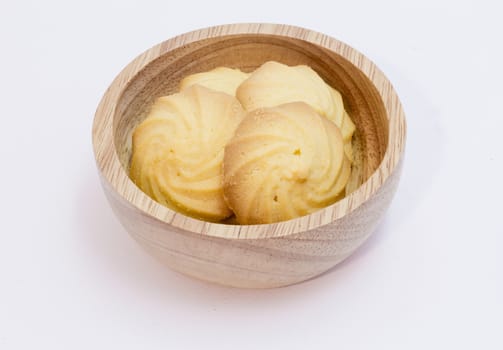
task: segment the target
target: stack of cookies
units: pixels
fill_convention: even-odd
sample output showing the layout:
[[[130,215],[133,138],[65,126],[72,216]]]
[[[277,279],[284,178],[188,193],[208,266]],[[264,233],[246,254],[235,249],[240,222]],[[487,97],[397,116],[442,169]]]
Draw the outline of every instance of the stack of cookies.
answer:
[[[207,221],[218,222],[230,219],[239,224],[258,224],[282,221],[309,214],[344,197],[353,159],[352,137],[356,127],[345,110],[340,93],[324,82],[322,78],[308,66],[289,66],[270,60],[251,73],[224,67],[188,76],[180,82],[180,92],[156,99],[147,118],[134,129],[130,176],[139,188],[159,203],[184,214]]]

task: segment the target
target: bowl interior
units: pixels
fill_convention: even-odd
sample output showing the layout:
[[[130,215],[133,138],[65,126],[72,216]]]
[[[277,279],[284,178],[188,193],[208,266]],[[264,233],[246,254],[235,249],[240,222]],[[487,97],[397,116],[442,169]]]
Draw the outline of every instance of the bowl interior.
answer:
[[[155,59],[131,79],[119,98],[113,119],[114,141],[117,154],[124,170],[128,172],[131,153],[131,135],[136,125],[144,119],[150,106],[157,97],[177,92],[180,80],[190,74],[210,70],[221,65],[250,72],[268,60],[274,60],[290,65],[306,64],[312,68],[329,84],[338,90],[343,96],[345,107],[355,123],[357,128],[354,139],[356,158],[351,181],[353,190],[369,178],[378,167],[384,156],[388,142],[388,120],[383,102],[375,86],[357,67],[340,55],[315,44],[299,39],[267,34],[241,34],[224,36],[196,41],[167,52]]]

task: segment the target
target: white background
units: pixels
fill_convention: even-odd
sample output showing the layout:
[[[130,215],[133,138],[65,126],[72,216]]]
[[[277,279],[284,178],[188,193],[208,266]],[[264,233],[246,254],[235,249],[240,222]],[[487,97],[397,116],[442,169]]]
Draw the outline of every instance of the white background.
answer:
[[[0,216],[0,349],[503,349],[503,111],[503,47],[500,1],[475,1],[304,1],[296,4],[267,1],[208,1],[197,4],[190,1],[81,1],[0,1]],[[292,24],[323,32],[348,43],[375,61],[391,80],[403,102],[408,122],[406,160],[400,187],[387,215],[371,239],[352,257],[320,278],[287,288],[268,290],[229,289],[193,280],[166,269],[141,250],[125,232],[111,212],[100,187],[91,147],[91,126],[95,109],[110,81],[135,56],[164,39],[195,29],[222,23],[259,21]]]

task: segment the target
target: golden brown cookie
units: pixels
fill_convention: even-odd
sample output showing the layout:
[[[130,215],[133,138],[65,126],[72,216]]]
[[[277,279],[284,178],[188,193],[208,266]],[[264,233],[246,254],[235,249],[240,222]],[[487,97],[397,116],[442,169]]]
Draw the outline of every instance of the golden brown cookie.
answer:
[[[130,172],[131,179],[146,193],[156,201],[182,213],[205,220],[219,221],[233,214],[224,202],[222,182],[222,165],[225,145],[244,116],[243,108],[235,98],[224,93],[214,91],[198,85],[194,85],[179,93],[157,99],[145,120],[137,126],[133,134],[133,151]]]
[[[322,117],[308,104],[301,102],[294,102],[270,108],[263,108],[249,112],[238,127],[234,136],[225,148],[224,163],[224,195],[229,206],[234,212],[239,223],[244,224],[270,223],[290,219],[310,213],[333,203],[342,196],[351,170],[351,165],[344,152],[344,142],[339,128],[333,123]]]
[[[225,67],[219,67],[210,71],[193,74],[186,77],[180,82],[180,92],[193,85],[200,85],[208,88],[214,90],[226,93],[235,97],[236,90],[241,83],[249,77],[249,74],[243,72],[238,69],[233,69]]]
[[[265,63],[254,71],[237,89],[236,96],[243,106],[245,110],[250,111],[258,108],[271,107],[291,102],[305,102],[315,109],[319,114],[336,123],[339,127],[342,123],[344,109],[341,96],[337,91],[330,88],[316,72],[309,67],[304,65],[294,66],[291,67],[275,61],[270,61]]]

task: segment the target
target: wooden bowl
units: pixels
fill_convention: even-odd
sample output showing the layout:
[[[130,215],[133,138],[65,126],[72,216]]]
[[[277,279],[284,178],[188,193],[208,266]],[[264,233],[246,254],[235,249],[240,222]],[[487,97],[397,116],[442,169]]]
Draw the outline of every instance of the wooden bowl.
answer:
[[[122,224],[135,240],[149,252],[175,270],[200,279],[230,286],[253,288],[262,288],[284,286],[309,279],[326,271],[353,253],[370,235],[388,207],[398,185],[405,142],[406,124],[400,101],[391,84],[377,67],[363,55],[340,41],[319,33],[293,26],[268,24],[236,24],[213,27],[195,31],[172,38],[148,50],[136,58],[116,77],[99,104],[93,124],[93,147],[103,187],[112,208]],[[176,92],[181,77],[220,66],[237,67],[249,72],[269,60],[276,60],[290,65],[307,64],[319,73],[325,81],[340,91],[343,96],[345,104],[357,127],[355,143],[359,145],[359,160],[356,175],[357,188],[342,200],[310,215],[279,223],[259,225],[234,225],[204,222],[173,211],[157,203],[141,191],[128,177],[132,130],[141,121],[153,100],[160,96]]]

